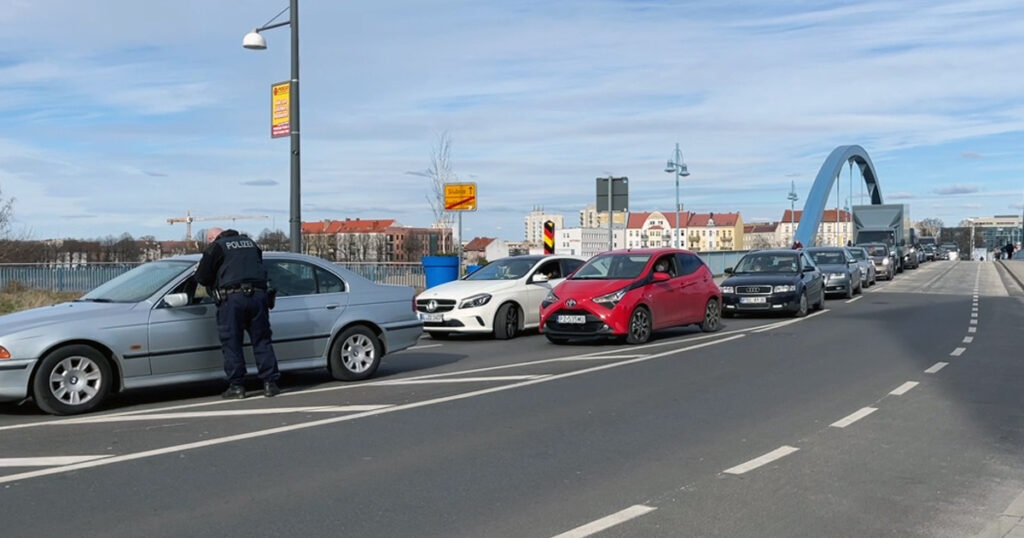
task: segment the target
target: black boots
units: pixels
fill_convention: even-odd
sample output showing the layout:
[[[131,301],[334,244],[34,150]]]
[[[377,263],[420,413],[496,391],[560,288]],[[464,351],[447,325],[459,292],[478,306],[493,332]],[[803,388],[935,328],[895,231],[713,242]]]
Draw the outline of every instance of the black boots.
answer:
[[[246,395],[244,386],[240,384],[230,384],[228,388],[221,396],[225,399],[244,399]]]
[[[266,397],[272,397],[280,393],[280,389],[275,381],[265,381],[263,395]]]

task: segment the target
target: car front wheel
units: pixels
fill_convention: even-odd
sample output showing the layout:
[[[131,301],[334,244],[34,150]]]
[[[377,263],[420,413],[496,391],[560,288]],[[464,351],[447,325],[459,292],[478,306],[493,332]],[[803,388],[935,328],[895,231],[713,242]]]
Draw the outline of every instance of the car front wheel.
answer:
[[[84,345],[73,345],[54,350],[43,358],[33,380],[33,394],[38,407],[45,412],[56,415],[67,415],[88,412],[101,404],[109,392],[112,384],[112,372],[108,361],[99,351],[92,347]]]
[[[357,325],[348,328],[336,338],[331,348],[329,361],[332,375],[335,379],[346,381],[357,381],[366,379],[372,376],[379,366],[383,352],[382,345],[374,332],[365,326]]]
[[[643,344],[649,340],[652,332],[652,322],[650,313],[644,306],[635,308],[630,318],[626,340],[627,344]]]
[[[499,308],[495,315],[493,326],[495,339],[501,340],[514,338],[520,330],[521,324],[520,310],[514,303],[506,303]]]
[[[798,306],[794,314],[795,317],[803,317],[807,315],[808,311],[808,303],[806,291],[804,291],[800,297]]]

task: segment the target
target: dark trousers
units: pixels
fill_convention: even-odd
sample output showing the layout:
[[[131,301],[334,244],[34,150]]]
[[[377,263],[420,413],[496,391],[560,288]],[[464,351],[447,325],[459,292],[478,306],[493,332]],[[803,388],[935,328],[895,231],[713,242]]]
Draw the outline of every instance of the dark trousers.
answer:
[[[280,376],[276,357],[271,344],[272,333],[269,321],[268,297],[265,291],[256,289],[250,297],[241,292],[228,294],[217,308],[217,322],[224,360],[224,368],[228,381],[233,384],[241,384],[246,373],[245,359],[243,351],[243,335],[247,330],[251,342],[259,377],[264,381],[276,381]]]

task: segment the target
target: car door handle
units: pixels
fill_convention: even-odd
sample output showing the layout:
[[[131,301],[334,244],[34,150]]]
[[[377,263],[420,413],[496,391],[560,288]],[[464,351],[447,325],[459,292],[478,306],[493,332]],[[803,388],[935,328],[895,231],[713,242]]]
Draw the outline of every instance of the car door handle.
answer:
[[[325,305],[325,309],[332,310],[337,308],[341,305],[337,304],[329,304]]]

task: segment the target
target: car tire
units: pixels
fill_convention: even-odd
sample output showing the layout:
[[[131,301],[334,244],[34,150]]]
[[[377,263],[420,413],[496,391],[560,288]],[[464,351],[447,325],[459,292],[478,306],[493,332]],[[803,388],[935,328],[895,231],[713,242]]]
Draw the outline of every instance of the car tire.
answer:
[[[653,325],[650,312],[645,306],[638,306],[631,314],[627,328],[626,343],[631,344],[641,344],[645,343],[650,339]]]
[[[815,304],[813,308],[817,311],[823,310],[825,306],[825,300],[826,302],[824,290],[822,290],[819,295],[819,300]]]
[[[854,293],[852,284],[847,287],[847,289],[845,293],[845,297],[846,299],[850,299],[853,297]]]
[[[361,325],[355,325],[344,330],[335,340],[330,349],[329,362],[332,376],[336,379],[346,381],[358,381],[367,379],[373,376],[379,366],[383,353],[382,345],[376,334],[368,327]]]
[[[853,290],[853,294],[858,295],[860,295],[863,291],[863,285],[858,281],[857,287]]]
[[[112,370],[107,358],[95,348],[85,345],[72,345],[53,350],[43,358],[34,376],[32,385],[34,398],[38,407],[44,412],[55,415],[70,415],[88,412],[100,405],[109,393],[113,380]]]
[[[805,290],[801,295],[797,309],[794,313],[794,317],[800,318],[806,316],[808,312],[808,305],[807,294]]]
[[[568,343],[569,339],[568,337],[555,336],[544,334],[549,342],[560,345]]]
[[[432,339],[439,340],[446,340],[450,338],[450,332],[445,332],[429,331],[428,333]]]
[[[705,309],[704,317],[700,324],[701,331],[709,333],[718,331],[721,327],[721,307],[719,302],[716,298],[712,297],[707,302]]]
[[[505,303],[496,312],[493,323],[493,333],[495,339],[500,340],[515,338],[522,328],[522,317],[521,312],[517,305],[513,303]]]

